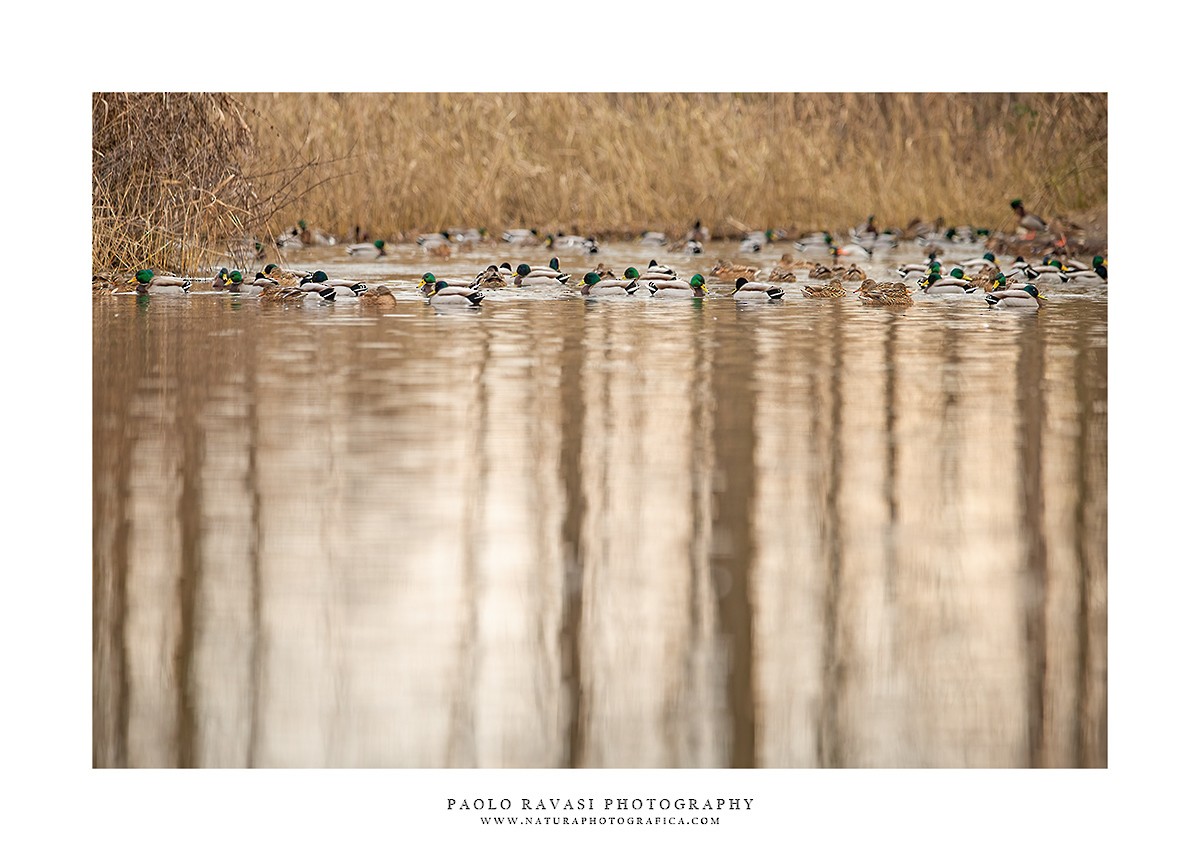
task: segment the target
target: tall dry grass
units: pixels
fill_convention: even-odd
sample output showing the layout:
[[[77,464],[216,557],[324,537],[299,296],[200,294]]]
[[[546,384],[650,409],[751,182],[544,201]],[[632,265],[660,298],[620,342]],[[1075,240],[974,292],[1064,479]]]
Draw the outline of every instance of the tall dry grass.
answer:
[[[150,266],[190,272],[229,257],[245,266],[255,247],[302,220],[350,239],[357,232],[386,239],[457,226],[486,227],[494,233],[514,225],[618,237],[650,229],[678,233],[699,218],[718,235],[734,236],[747,227],[841,228],[874,213],[879,224],[903,226],[915,217],[1001,228],[1014,226],[1008,201],[1017,196],[1042,215],[1107,211],[1107,98],[1105,94],[746,94],[620,93],[187,94],[99,93],[93,96],[93,259],[96,270]]]
[[[289,94],[242,95],[276,132],[268,139],[318,160],[337,160],[341,175],[279,211],[281,226],[301,219],[347,236],[358,226],[377,237],[464,225],[500,230],[517,225],[602,234],[633,234],[648,229],[679,231],[698,218],[718,232],[734,236],[745,227],[845,227],[874,212],[880,224],[904,225],[914,218],[936,218],[1000,228],[1014,225],[1009,200],[1021,196],[1032,211],[1070,215],[1107,206],[1107,98],[1105,94],[554,94]]]
[[[276,141],[264,147],[264,125],[240,99],[228,94],[187,93],[94,93],[92,123],[93,198],[92,219],[94,271],[149,267],[192,273],[216,260],[250,261],[255,255],[255,241],[267,242],[268,226],[281,208],[305,192],[318,165]]]

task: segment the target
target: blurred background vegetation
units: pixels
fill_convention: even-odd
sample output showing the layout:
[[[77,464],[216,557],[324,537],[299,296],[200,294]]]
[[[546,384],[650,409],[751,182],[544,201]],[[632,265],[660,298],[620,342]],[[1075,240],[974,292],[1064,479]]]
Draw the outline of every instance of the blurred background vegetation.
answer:
[[[93,265],[100,269],[149,265],[190,271],[231,255],[237,258],[301,221],[347,240],[373,238],[399,241],[418,233],[461,227],[485,228],[494,234],[515,226],[617,238],[655,229],[679,236],[698,218],[718,237],[736,237],[747,228],[842,229],[874,213],[878,227],[904,226],[916,218],[1014,230],[1010,200],[1019,196],[1032,212],[1071,219],[1104,230],[1107,218],[1107,95],[1102,93],[809,93],[513,93],[282,93],[278,94],[96,93],[93,97]]]

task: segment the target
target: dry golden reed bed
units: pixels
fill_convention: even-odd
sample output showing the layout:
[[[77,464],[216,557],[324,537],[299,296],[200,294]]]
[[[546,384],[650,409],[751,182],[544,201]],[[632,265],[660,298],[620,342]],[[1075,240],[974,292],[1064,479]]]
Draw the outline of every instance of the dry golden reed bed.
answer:
[[[94,259],[132,265],[128,225],[176,207],[157,243],[198,231],[197,245],[215,253],[228,244],[223,233],[269,238],[301,220],[348,238],[356,227],[373,237],[392,238],[456,226],[485,227],[494,233],[515,225],[607,236],[632,235],[650,229],[679,234],[698,218],[719,235],[736,236],[743,228],[841,229],[874,213],[880,226],[903,226],[916,217],[1012,229],[1011,198],[1022,197],[1033,212],[1070,216],[1104,210],[1107,203],[1107,94],[555,94],[260,94],[97,94],[95,104],[142,99],[125,105],[124,128],[148,105],[183,108],[188,117],[168,127],[172,158],[156,161],[136,152],[145,169],[121,173],[106,169],[111,159],[124,159],[104,117],[93,117],[97,151],[108,141],[102,157],[95,158]],[[109,224],[126,224],[117,249]]]

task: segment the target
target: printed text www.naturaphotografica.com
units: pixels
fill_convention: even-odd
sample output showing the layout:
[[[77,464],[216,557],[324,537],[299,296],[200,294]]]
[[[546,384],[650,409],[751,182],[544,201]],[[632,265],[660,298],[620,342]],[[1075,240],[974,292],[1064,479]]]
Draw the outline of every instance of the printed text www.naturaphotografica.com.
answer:
[[[681,797],[611,798],[447,798],[446,810],[477,814],[483,825],[721,825],[720,813],[751,811],[754,798],[685,798]]]

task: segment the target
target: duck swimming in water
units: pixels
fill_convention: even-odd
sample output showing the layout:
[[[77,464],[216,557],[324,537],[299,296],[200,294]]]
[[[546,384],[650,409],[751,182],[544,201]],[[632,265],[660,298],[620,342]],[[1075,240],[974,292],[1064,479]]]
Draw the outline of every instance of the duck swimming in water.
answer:
[[[189,292],[192,283],[191,280],[169,275],[156,275],[151,269],[144,269],[139,271],[129,280],[129,284],[136,284],[136,292],[140,295],[183,295]]]
[[[781,300],[784,296],[783,289],[774,284],[756,281],[751,281],[741,276],[736,281],[732,297],[739,300],[769,300],[774,301]]]

